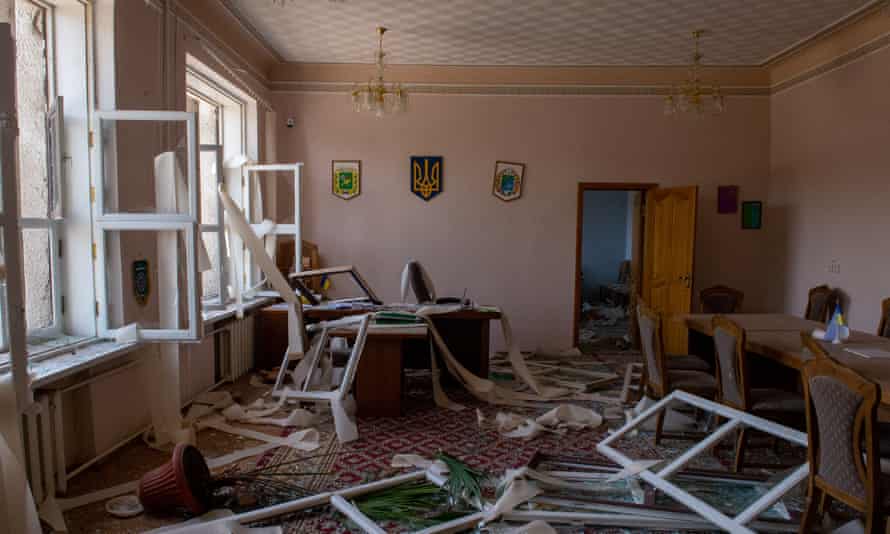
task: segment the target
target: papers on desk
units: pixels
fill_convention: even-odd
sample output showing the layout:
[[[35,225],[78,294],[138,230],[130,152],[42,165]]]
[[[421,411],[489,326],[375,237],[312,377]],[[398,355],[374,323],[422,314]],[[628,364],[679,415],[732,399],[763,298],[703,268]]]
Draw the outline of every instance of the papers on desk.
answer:
[[[844,351],[860,357],[871,359],[890,359],[890,351],[881,348],[873,347],[860,347],[858,348],[845,348]]]

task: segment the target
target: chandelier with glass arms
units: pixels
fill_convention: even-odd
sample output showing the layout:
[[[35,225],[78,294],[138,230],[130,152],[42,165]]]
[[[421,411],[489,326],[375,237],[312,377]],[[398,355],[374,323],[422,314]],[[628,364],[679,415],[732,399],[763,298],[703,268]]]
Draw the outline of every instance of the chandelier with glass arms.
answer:
[[[692,34],[694,42],[694,50],[687,80],[677,85],[672,86],[670,92],[665,98],[664,111],[666,115],[673,115],[679,112],[694,112],[701,115],[707,112],[717,114],[722,113],[725,109],[724,97],[718,84],[704,84],[700,77],[701,62],[704,56],[700,51],[700,38],[705,34],[705,30],[694,30]]]
[[[386,54],[383,49],[383,37],[388,28],[378,26],[378,48],[375,56],[376,76],[364,84],[355,84],[351,92],[353,108],[356,112],[372,112],[378,117],[391,113],[397,113],[407,110],[408,92],[398,83],[385,83],[384,78],[384,59]]]

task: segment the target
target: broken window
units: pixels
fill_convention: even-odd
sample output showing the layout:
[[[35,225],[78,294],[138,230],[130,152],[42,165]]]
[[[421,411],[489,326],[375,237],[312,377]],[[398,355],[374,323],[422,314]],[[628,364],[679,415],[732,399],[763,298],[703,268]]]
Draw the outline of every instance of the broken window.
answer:
[[[60,144],[61,126],[61,99],[55,103],[53,50],[52,41],[52,7],[29,0],[16,0],[15,5],[16,27],[16,72],[19,137],[18,148],[20,217],[23,230],[22,235],[27,329],[30,337],[52,338],[61,334],[61,278],[59,274],[59,225],[62,221],[60,192],[61,150]]]
[[[202,243],[207,252],[211,267],[201,273],[202,305],[204,310],[219,309],[229,303],[231,293],[229,286],[232,278],[228,270],[230,244],[225,226],[217,192],[220,184],[225,180],[224,166],[226,161],[244,154],[247,146],[248,101],[237,89],[206,66],[189,56],[187,60],[186,77],[186,97],[187,111],[197,113],[198,140],[200,145],[200,226]],[[232,195],[240,200],[240,191]],[[236,189],[240,190],[242,183]]]

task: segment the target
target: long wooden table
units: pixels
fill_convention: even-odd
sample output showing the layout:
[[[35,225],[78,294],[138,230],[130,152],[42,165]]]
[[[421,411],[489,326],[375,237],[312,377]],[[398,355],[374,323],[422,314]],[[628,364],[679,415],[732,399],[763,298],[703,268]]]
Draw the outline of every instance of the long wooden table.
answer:
[[[805,351],[800,336],[800,332],[811,332],[817,328],[825,328],[824,324],[789,315],[777,314],[732,314],[727,316],[745,329],[747,334],[747,351],[773,360],[789,368],[800,371],[806,363],[814,358],[809,352]],[[845,349],[879,348],[890,352],[890,339],[859,331],[851,331],[850,339],[839,345],[824,343],[822,344],[834,359],[865,377],[877,383],[881,388],[881,403],[890,407],[890,359],[864,358],[846,351]],[[706,314],[692,314],[677,317],[684,321],[691,334],[695,333],[709,337],[713,336],[711,321],[714,315]]]

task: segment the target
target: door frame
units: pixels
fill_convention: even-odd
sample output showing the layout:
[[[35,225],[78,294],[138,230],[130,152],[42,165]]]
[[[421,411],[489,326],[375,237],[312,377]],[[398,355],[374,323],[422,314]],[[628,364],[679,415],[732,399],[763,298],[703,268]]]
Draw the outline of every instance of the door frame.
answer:
[[[577,347],[579,343],[580,323],[581,315],[580,311],[582,287],[581,279],[582,269],[583,223],[583,200],[585,191],[640,191],[643,195],[643,205],[646,205],[646,196],[650,190],[658,188],[658,183],[618,182],[578,182],[577,201],[575,268],[573,327],[573,346]],[[645,208],[641,211],[639,223],[643,223],[646,215]],[[645,225],[641,224],[641,235],[645,244]],[[644,260],[641,256],[639,268],[641,273]],[[641,252],[645,257],[645,245]],[[635,284],[639,286],[641,280],[636,280]],[[635,290],[640,291],[638,286]]]

